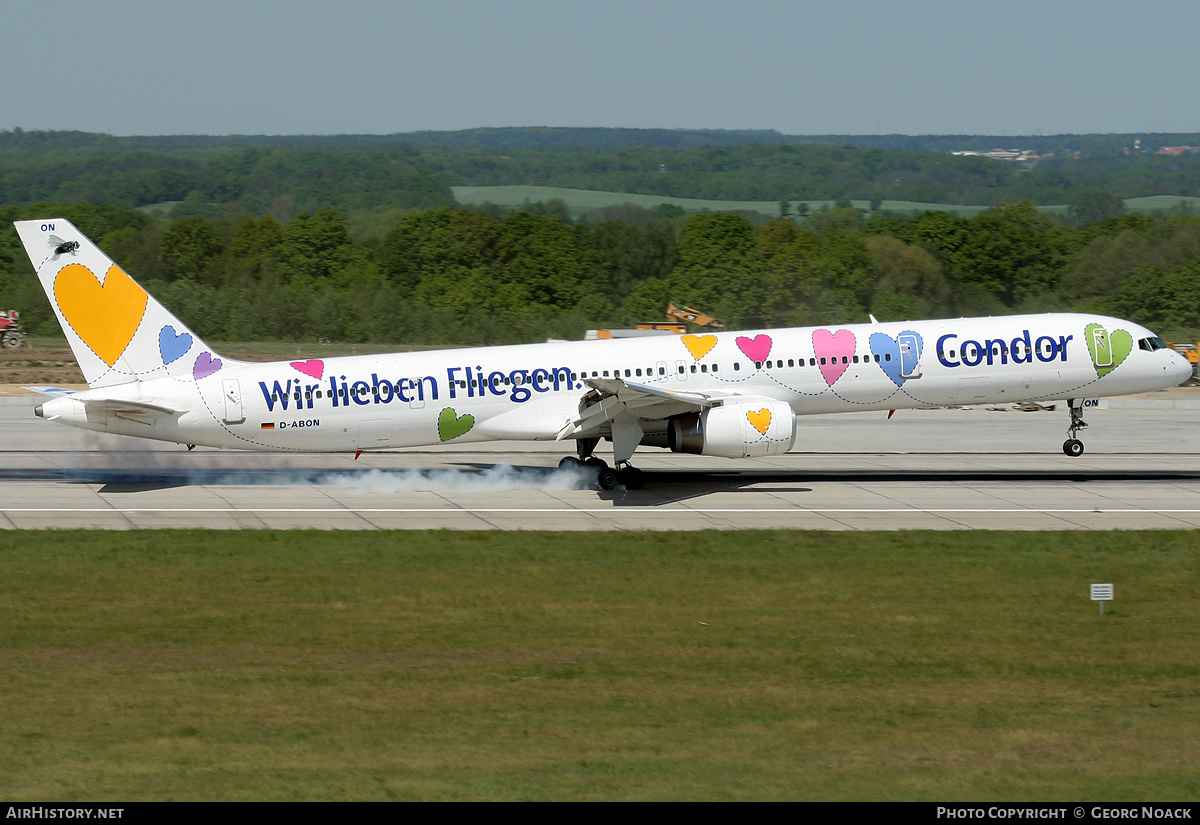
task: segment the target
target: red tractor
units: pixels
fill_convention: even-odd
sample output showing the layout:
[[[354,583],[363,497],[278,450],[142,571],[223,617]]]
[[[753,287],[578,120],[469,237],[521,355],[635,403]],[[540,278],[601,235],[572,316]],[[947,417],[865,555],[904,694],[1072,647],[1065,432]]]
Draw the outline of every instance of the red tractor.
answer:
[[[25,335],[19,322],[19,313],[15,310],[6,311],[0,310],[0,348],[7,349],[14,349],[23,346]]]

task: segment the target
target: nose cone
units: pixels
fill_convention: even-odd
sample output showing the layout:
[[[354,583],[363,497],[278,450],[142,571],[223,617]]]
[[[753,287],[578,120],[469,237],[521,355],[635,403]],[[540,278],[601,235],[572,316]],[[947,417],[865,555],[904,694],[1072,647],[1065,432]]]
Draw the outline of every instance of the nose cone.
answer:
[[[1193,366],[1185,357],[1177,353],[1174,353],[1175,366],[1177,377],[1176,385],[1181,384],[1190,379],[1193,375]]]

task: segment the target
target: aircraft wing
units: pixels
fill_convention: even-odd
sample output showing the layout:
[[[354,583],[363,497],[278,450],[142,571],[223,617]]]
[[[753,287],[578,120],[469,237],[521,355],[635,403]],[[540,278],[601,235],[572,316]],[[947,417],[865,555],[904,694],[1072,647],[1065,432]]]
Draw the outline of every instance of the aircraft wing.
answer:
[[[718,392],[696,392],[680,391],[625,381],[619,378],[584,378],[583,383],[592,388],[583,399],[578,416],[563,427],[556,436],[557,441],[597,431],[619,414],[628,413],[641,419],[658,420],[695,409],[708,407],[718,400],[729,397],[734,393]]]

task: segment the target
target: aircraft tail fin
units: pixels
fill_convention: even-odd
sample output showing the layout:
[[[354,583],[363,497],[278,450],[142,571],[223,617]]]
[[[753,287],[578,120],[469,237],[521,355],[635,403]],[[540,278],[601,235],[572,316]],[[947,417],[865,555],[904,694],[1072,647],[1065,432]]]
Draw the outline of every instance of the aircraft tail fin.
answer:
[[[209,347],[66,219],[47,219],[15,222],[16,229],[87,382],[93,388],[166,377],[193,380],[194,373],[212,363],[213,353]]]

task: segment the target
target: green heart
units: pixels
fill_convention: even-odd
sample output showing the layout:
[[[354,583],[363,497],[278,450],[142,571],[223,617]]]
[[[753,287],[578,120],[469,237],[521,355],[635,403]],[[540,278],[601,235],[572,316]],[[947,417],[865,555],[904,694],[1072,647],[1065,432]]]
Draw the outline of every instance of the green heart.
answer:
[[[1093,323],[1085,326],[1085,340],[1095,368],[1099,377],[1103,377],[1118,367],[1128,357],[1133,347],[1132,335],[1128,331],[1122,330],[1116,330],[1109,335],[1103,326],[1097,323]],[[1108,350],[1105,354],[1103,347],[1098,345],[1097,338],[1102,340],[1108,338]],[[1099,364],[1106,361],[1111,362],[1104,366]]]
[[[453,408],[447,407],[440,412],[438,419],[438,429],[440,440],[445,442],[463,435],[471,430],[475,422],[474,416],[470,414],[465,414],[461,416],[457,416]]]

